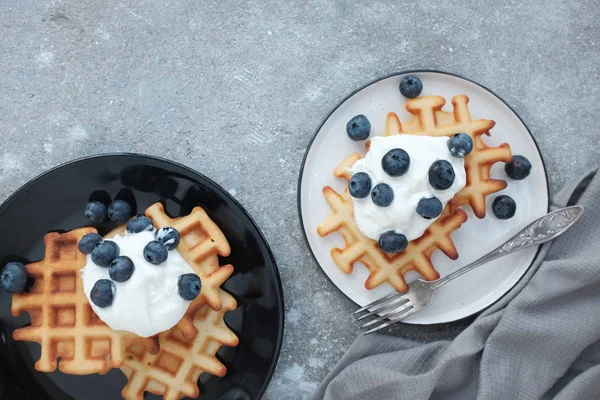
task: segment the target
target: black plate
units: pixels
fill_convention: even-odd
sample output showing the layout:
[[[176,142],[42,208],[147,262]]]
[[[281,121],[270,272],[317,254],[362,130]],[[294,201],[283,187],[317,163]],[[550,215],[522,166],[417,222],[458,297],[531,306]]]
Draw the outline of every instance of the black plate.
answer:
[[[237,201],[211,180],[185,166],[153,157],[131,154],[116,154],[96,156],[75,161],[53,169],[28,183],[7,200],[0,208],[0,223],[5,233],[0,244],[0,266],[11,260],[35,261],[43,258],[43,235],[52,230],[69,230],[88,225],[82,211],[90,197],[126,197],[134,200],[138,214],[157,201],[163,201],[170,216],[187,215],[194,206],[202,206],[225,234],[231,246],[231,255],[222,261],[234,265],[235,271],[223,287],[237,299],[238,308],[226,314],[225,320],[241,341],[236,348],[222,347],[218,355],[229,371],[223,379],[204,373],[199,381],[202,400],[220,399],[243,400],[259,399],[265,391],[276,365],[283,337],[284,308],[281,283],[274,258],[265,239],[252,219]],[[10,295],[0,290],[0,395],[1,400],[24,399],[65,400],[121,399],[120,393],[126,382],[125,376],[118,370],[113,370],[106,375],[72,376],[60,372],[40,373],[32,368],[38,358],[40,346],[34,343],[12,341],[12,331],[29,322],[27,315],[16,318],[10,316]],[[98,229],[103,234],[115,226],[108,222]],[[148,395],[144,399],[158,399],[163,397]]]

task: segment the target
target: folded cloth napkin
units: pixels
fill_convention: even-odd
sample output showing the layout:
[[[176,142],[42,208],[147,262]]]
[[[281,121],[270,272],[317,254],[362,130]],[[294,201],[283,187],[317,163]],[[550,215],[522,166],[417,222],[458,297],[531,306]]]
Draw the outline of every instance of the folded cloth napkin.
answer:
[[[422,344],[400,338],[377,334],[359,337],[318,388],[312,399],[342,400],[433,399],[566,399],[600,399],[600,176],[592,172],[581,181],[560,193],[553,201],[553,208],[578,203],[585,207],[584,215],[573,227],[553,242],[543,246],[540,255],[517,286],[493,306],[484,312],[467,328],[452,341],[442,341]]]

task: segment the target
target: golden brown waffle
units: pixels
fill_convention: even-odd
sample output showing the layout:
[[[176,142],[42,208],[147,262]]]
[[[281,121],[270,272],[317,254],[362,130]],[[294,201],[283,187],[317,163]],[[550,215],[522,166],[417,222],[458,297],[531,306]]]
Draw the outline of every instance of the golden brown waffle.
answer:
[[[395,113],[388,113],[384,136],[399,134],[424,135],[431,136],[452,136],[461,132],[470,135],[473,141],[473,150],[465,157],[466,185],[449,203],[453,208],[469,204],[478,218],[483,218],[486,214],[486,196],[504,189],[507,185],[505,180],[490,179],[490,168],[497,162],[509,162],[512,157],[509,145],[504,143],[497,147],[488,147],[482,139],[483,134],[490,136],[490,131],[495,125],[495,121],[480,119],[472,120],[468,107],[469,98],[465,95],[459,95],[452,98],[453,112],[441,111],[447,101],[441,96],[424,96],[406,101],[406,110],[415,116],[402,124]]]
[[[490,179],[490,169],[493,164],[500,161],[508,162],[512,157],[509,146],[505,143],[497,147],[489,147],[482,140],[483,133],[487,135],[496,122],[489,120],[473,120],[468,109],[468,96],[460,95],[452,98],[453,112],[441,111],[446,101],[442,96],[423,96],[407,101],[406,108],[414,117],[402,124],[395,113],[388,113],[384,135],[406,134],[436,136],[450,136],[462,132],[470,135],[474,144],[472,152],[465,157],[466,185],[448,204],[439,219],[430,226],[421,237],[410,242],[403,252],[396,254],[390,254],[380,251],[376,242],[362,235],[355,223],[353,211],[353,203],[347,188],[341,196],[328,186],[323,189],[324,196],[334,213],[316,228],[319,235],[323,237],[337,230],[341,234],[345,242],[344,249],[335,248],[331,250],[331,256],[340,269],[347,273],[351,273],[355,262],[361,261],[371,272],[364,286],[369,290],[386,281],[397,290],[403,292],[408,289],[403,275],[412,270],[418,272],[425,280],[433,280],[439,278],[439,274],[432,265],[430,257],[437,248],[453,260],[459,256],[450,235],[467,220],[466,212],[456,207],[469,204],[477,217],[482,218],[486,215],[485,197],[506,187],[506,181]],[[348,170],[362,156],[357,153],[348,157],[334,171],[334,176],[348,180],[352,177]]]
[[[370,274],[365,283],[366,289],[371,289],[386,281],[397,290],[403,292],[407,292],[407,285],[404,276],[407,272],[413,270],[417,272],[427,280],[433,280],[439,278],[439,274],[432,265],[430,258],[434,251],[439,249],[450,258],[454,259],[458,258],[458,253],[449,235],[467,220],[467,214],[461,209],[452,210],[447,206],[441,215],[425,232],[421,237],[410,242],[403,252],[394,254],[382,252],[378,247],[377,242],[363,235],[359,230],[355,222],[353,210],[353,202],[347,188],[341,195],[330,187],[324,187],[323,193],[333,212],[325,221],[318,226],[317,231],[320,236],[325,236],[336,231],[340,233],[346,243],[343,249],[333,248],[330,253],[334,261],[342,271],[348,274],[352,272],[354,263],[361,261],[369,270]],[[362,156],[357,153],[347,158],[334,171],[334,175],[339,178],[350,179],[352,174],[347,170]]]
[[[206,304],[216,311],[220,310],[222,306],[222,301],[219,295],[219,288],[227,280],[234,270],[232,265],[220,266],[218,256],[228,256],[231,250],[226,238],[217,225],[213,222],[202,208],[196,206],[189,215],[171,219],[165,212],[162,203],[156,203],[146,210],[145,215],[151,219],[156,228],[171,226],[179,231],[181,238],[177,250],[200,278],[202,283],[201,293],[190,305],[186,314],[176,326],[181,330],[184,336],[192,337],[197,334],[195,325],[193,322],[194,316],[201,307]]]
[[[122,392],[122,397],[127,400],[143,400],[145,391],[163,396],[163,400],[176,400],[186,396],[196,398],[199,394],[197,383],[200,374],[206,372],[219,376],[224,376],[227,368],[214,356],[222,345],[233,346],[238,345],[238,338],[226,325],[223,318],[226,312],[235,309],[237,305],[234,298],[222,290],[218,290],[220,310],[216,311],[207,305],[198,310],[193,321],[197,333],[192,338],[185,338],[178,329],[172,329],[158,335],[162,347],[157,355],[151,355],[141,346],[132,346],[128,351],[125,363],[121,369],[128,378],[128,382]]]
[[[122,366],[126,347],[135,343],[155,353],[159,350],[156,338],[143,339],[133,334],[113,330],[100,320],[93,311],[84,293],[80,270],[85,266],[86,256],[77,250],[78,241],[86,234],[96,232],[95,228],[81,228],[63,234],[51,233],[45,235],[44,240],[46,246],[44,259],[26,266],[28,275],[36,280],[29,293],[13,294],[11,310],[13,317],[27,311],[31,319],[31,325],[14,331],[13,336],[15,340],[38,342],[41,346],[41,356],[34,366],[38,371],[53,372],[57,366],[62,372],[77,375],[107,372],[111,367],[116,368]],[[58,365],[58,358],[62,359]]]

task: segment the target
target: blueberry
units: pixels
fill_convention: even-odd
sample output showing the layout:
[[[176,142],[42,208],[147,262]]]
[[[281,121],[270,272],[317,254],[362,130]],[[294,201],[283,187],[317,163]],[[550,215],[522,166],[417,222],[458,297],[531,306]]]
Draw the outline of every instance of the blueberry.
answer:
[[[529,160],[523,156],[519,155],[515,155],[510,162],[505,164],[505,171],[510,178],[517,180],[521,180],[529,176],[532,166]]]
[[[436,196],[431,198],[423,198],[419,201],[417,206],[416,211],[420,216],[426,219],[430,219],[437,218],[442,213],[443,207],[442,203]]]
[[[22,292],[25,288],[27,282],[27,278],[26,269],[24,264],[20,262],[8,262],[4,267],[0,275],[0,288],[1,288],[10,293],[18,293]]]
[[[119,224],[125,223],[130,219],[132,214],[132,210],[130,204],[123,200],[115,200],[108,206],[108,215],[109,219]]]
[[[159,242],[155,240],[156,241],[151,241],[144,247],[143,251],[143,255],[146,260],[151,263],[157,265],[163,263],[167,260],[168,254],[167,248]]]
[[[510,196],[504,195],[500,195],[495,198],[492,204],[492,210],[495,216],[499,219],[504,220],[512,218],[515,214],[516,210],[516,204],[514,200]]]
[[[144,215],[137,215],[129,220],[127,224],[127,232],[134,233],[138,233],[144,231],[151,231],[153,228],[153,223],[149,218]]]
[[[171,227],[166,226],[161,228],[156,231],[155,236],[156,240],[166,247],[168,251],[169,250],[174,250],[178,245],[180,241],[180,234],[176,229]]]
[[[411,99],[416,97],[420,95],[423,89],[423,85],[420,79],[411,75],[406,76],[400,81],[399,88],[400,91],[403,96]]]
[[[352,197],[359,198],[364,198],[368,196],[371,190],[372,185],[371,180],[368,174],[363,172],[358,172],[353,175],[348,184],[349,193]]]
[[[108,268],[113,260],[119,256],[120,252],[120,248],[115,242],[106,240],[99,243],[95,246],[91,254],[91,258],[94,263],[98,266]]]
[[[395,148],[386,153],[383,157],[381,162],[382,168],[387,174],[393,177],[403,176],[408,170],[410,165],[410,157],[406,151],[400,148]]]
[[[99,279],[94,285],[90,293],[90,298],[93,303],[100,308],[104,308],[109,306],[113,303],[116,292],[116,288],[114,283],[107,279]]]
[[[407,247],[408,243],[407,237],[402,234],[393,231],[389,231],[382,234],[379,238],[378,242],[378,246],[382,251],[390,253],[397,253],[403,251]]]
[[[96,233],[91,233],[83,236],[78,244],[78,248],[80,252],[87,255],[91,254],[96,245],[103,241],[102,237]]]
[[[200,293],[201,289],[201,281],[197,274],[190,273],[188,274],[184,274],[179,277],[177,282],[178,286],[178,294],[185,300],[191,301],[198,297]]]
[[[432,187],[438,190],[445,190],[451,187],[454,182],[455,174],[451,163],[445,160],[436,160],[431,166],[428,173],[430,183]]]
[[[449,139],[447,143],[451,155],[458,158],[462,158],[471,152],[473,148],[473,143],[472,138],[468,135],[464,133],[458,133]]]
[[[364,140],[368,138],[370,134],[371,125],[368,119],[363,115],[357,115],[348,122],[346,127],[346,131],[350,139],[357,141]]]
[[[129,257],[125,256],[119,256],[113,260],[109,268],[109,275],[111,279],[117,282],[124,282],[128,280],[132,275],[135,269],[134,263]]]
[[[102,203],[98,201],[92,201],[87,203],[85,207],[85,216],[91,223],[96,224],[100,224],[104,222],[108,219],[106,206]]]
[[[394,193],[391,187],[384,183],[380,183],[374,187],[371,193],[371,197],[373,202],[377,205],[381,207],[385,207],[389,206],[392,202],[394,198]]]

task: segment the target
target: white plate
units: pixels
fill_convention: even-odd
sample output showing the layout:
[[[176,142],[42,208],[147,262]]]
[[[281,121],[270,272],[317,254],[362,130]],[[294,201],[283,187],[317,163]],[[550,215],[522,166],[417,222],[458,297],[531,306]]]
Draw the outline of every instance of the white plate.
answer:
[[[489,90],[471,81],[450,74],[432,71],[414,71],[386,77],[369,84],[352,94],[333,110],[319,128],[306,152],[299,183],[299,212],[307,242],[317,262],[334,284],[358,305],[363,306],[393,291],[387,282],[370,291],[363,286],[369,271],[358,262],[351,274],[345,274],[336,265],[329,254],[332,247],[343,247],[343,240],[337,232],[322,239],[316,232],[316,228],[331,212],[321,190],[328,185],[341,193],[347,182],[334,178],[332,174],[334,168],[349,155],[355,152],[365,153],[364,142],[354,142],[348,138],[345,129],[348,120],[358,114],[366,114],[372,125],[371,136],[382,134],[387,112],[394,111],[403,122],[411,117],[404,108],[406,100],[399,92],[398,86],[402,77],[409,73],[420,77],[424,87],[422,95],[441,95],[448,101],[443,110],[452,110],[450,99],[457,94],[465,94],[470,98],[469,107],[472,117],[495,120],[497,125],[491,130],[492,137],[484,137],[484,141],[492,147],[508,141],[514,154],[524,155],[532,162],[532,171],[529,177],[521,181],[510,180],[503,171],[504,163],[496,163],[492,169],[492,177],[508,180],[508,187],[500,193],[513,197],[517,204],[516,216],[508,220],[497,220],[491,211],[491,202],[497,194],[488,197],[488,216],[480,220],[466,207],[470,219],[451,236],[459,252],[459,260],[452,261],[439,251],[434,252],[432,262],[442,277],[485,254],[530,222],[548,211],[548,188],[545,168],[537,146],[528,129],[511,108]],[[406,319],[407,323],[430,324],[454,321],[476,313],[494,303],[518,282],[535,258],[539,248],[529,248],[494,261],[459,278],[438,290],[430,307]],[[409,282],[419,277],[416,273],[409,273],[406,278]]]

